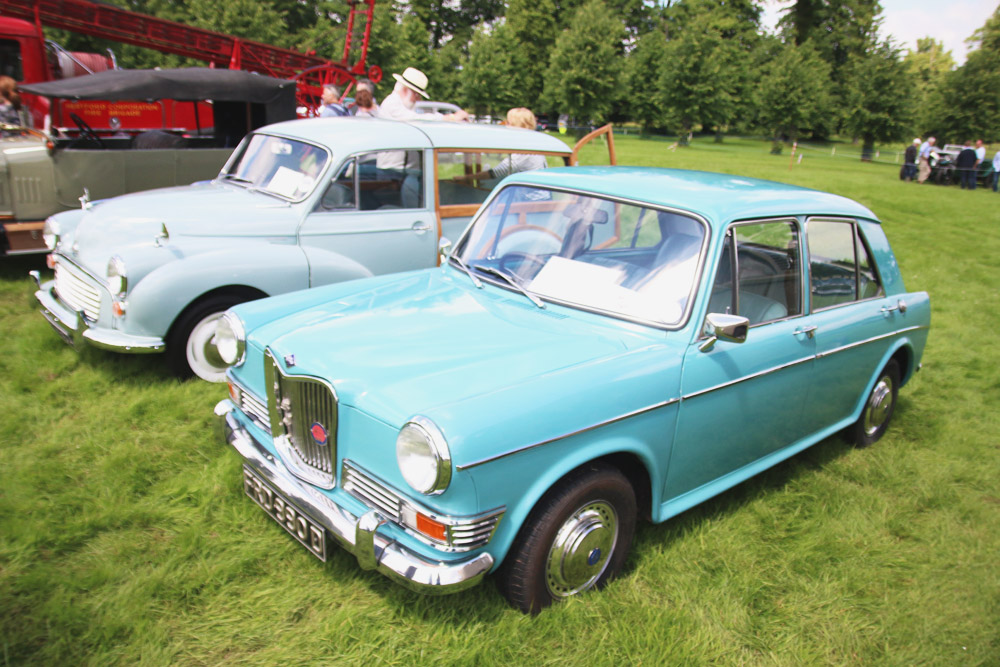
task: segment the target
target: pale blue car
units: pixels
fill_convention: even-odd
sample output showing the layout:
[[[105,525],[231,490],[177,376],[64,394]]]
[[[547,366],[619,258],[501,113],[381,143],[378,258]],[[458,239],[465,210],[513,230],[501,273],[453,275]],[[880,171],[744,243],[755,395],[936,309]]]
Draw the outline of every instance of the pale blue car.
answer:
[[[35,294],[44,316],[66,341],[124,353],[165,353],[169,366],[179,375],[194,373],[207,380],[223,381],[225,369],[212,342],[216,321],[229,306],[257,298],[346,280],[437,265],[439,237],[457,238],[501,176],[527,162],[535,168],[571,163],[572,150],[557,138],[526,130],[440,122],[405,123],[374,119],[332,118],[291,121],[267,126],[246,137],[215,180],[85,203],[82,209],[57,214],[46,221],[45,235],[55,279],[39,285]],[[177,167],[165,153],[163,168]]]
[[[230,397],[215,407],[227,440],[242,457],[244,491],[313,555],[325,560],[333,543],[356,555],[358,562],[416,590],[435,594],[461,590],[493,571],[504,596],[525,613],[604,584],[623,568],[639,516],[660,523],[842,430],[861,447],[880,439],[892,418],[898,391],[919,370],[931,319],[927,293],[907,291],[882,227],[871,211],[849,199],[806,189],[734,176],[660,169],[586,167],[515,173],[499,186],[438,268],[350,282],[235,306],[220,320],[215,340],[228,363]]]

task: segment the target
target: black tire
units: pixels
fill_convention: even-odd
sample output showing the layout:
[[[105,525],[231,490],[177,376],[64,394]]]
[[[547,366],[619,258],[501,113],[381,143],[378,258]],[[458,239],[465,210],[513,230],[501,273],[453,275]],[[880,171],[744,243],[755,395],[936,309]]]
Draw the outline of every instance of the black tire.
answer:
[[[223,382],[226,366],[218,357],[211,342],[211,336],[214,332],[213,322],[229,308],[247,300],[235,295],[217,295],[196,303],[181,314],[175,322],[167,338],[166,354],[168,366],[173,374],[181,378],[186,378],[194,375],[211,382]]]
[[[856,446],[861,448],[870,446],[880,439],[888,428],[896,405],[901,376],[898,363],[894,359],[889,361],[880,373],[871,392],[867,398],[861,415],[850,430],[850,438]]]
[[[622,570],[633,538],[637,513],[635,492],[626,477],[616,468],[598,464],[588,464],[565,478],[545,494],[527,518],[498,572],[498,588],[510,604],[525,613],[535,614],[552,603],[591,589],[601,589]]]

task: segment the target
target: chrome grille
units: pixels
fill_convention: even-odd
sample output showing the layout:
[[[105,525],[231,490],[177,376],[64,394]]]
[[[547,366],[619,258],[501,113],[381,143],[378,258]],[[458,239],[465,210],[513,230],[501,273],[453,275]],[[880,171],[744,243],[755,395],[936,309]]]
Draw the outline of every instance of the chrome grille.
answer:
[[[268,415],[276,445],[290,456],[290,469],[305,480],[327,488],[332,488],[334,481],[334,463],[336,448],[337,418],[337,401],[331,388],[320,380],[311,377],[285,375],[268,351],[267,382],[271,392]],[[326,433],[325,442],[321,442],[314,434],[313,429],[318,426]]]
[[[260,399],[245,389],[234,383],[233,384],[235,391],[231,393],[241,410],[264,430],[269,433],[271,432],[270,420],[266,404]]]
[[[74,310],[82,310],[89,319],[97,320],[100,310],[100,292],[92,283],[90,278],[77,268],[64,262],[57,260],[54,267],[55,290],[59,298]]]
[[[397,494],[371,479],[359,471],[346,460],[343,465],[342,488],[356,497],[372,509],[376,509],[383,513],[386,518],[399,523],[401,516],[402,498]]]
[[[349,461],[344,459],[341,484],[342,488],[370,508],[378,511],[387,519],[399,525],[411,534],[436,547],[448,551],[466,551],[487,545],[505,512],[503,508],[472,517],[449,517],[435,516],[432,512],[415,506],[397,492],[381,483]],[[442,542],[417,531],[415,525],[417,512],[429,516],[446,527],[446,541]]]

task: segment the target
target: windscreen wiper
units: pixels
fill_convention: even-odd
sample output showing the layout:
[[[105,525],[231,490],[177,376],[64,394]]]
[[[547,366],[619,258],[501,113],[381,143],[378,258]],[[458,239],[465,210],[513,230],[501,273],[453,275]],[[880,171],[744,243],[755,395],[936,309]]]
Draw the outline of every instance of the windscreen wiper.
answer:
[[[538,297],[524,288],[514,276],[498,268],[488,265],[475,265],[474,269],[501,277],[508,283],[530,300],[539,308],[544,309],[545,305]]]
[[[458,256],[453,254],[450,259],[454,260],[459,267],[467,274],[477,288],[482,289],[483,287],[482,283],[472,272],[468,266]]]

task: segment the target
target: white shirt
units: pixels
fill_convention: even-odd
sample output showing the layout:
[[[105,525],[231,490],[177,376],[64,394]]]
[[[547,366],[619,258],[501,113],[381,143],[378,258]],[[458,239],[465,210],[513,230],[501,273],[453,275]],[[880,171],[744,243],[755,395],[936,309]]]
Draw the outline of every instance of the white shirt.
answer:
[[[985,159],[986,150],[985,146],[981,146],[977,148],[976,147],[975,151],[977,158],[977,165]]]
[[[547,167],[547,162],[545,157],[541,155],[537,155],[520,153],[514,153],[505,157],[497,166],[490,169],[491,176],[496,179],[501,179],[513,173],[538,169],[543,169]]]
[[[1000,150],[998,150],[994,157],[992,162],[994,171],[1000,172]]]

